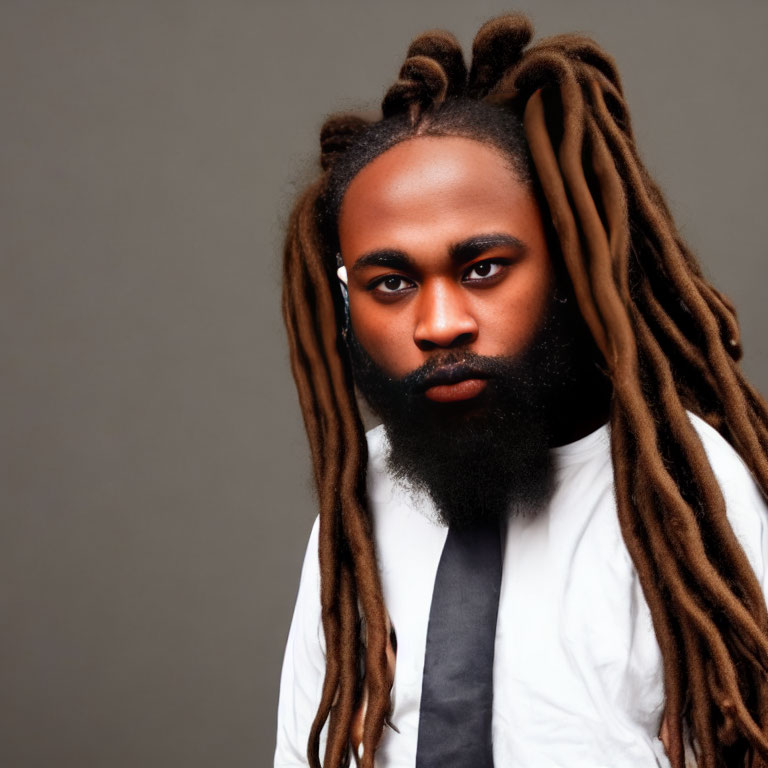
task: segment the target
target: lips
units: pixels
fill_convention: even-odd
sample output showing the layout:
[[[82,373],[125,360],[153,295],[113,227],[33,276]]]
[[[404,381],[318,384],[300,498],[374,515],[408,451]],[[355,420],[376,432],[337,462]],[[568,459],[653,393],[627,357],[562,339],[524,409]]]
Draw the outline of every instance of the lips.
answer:
[[[481,393],[487,386],[487,379],[471,378],[452,384],[429,387],[425,392],[426,397],[436,402],[451,402],[467,400],[475,397]]]
[[[444,366],[430,373],[423,383],[422,387],[424,394],[427,398],[436,402],[453,402],[467,400],[475,397],[485,390],[487,383],[487,374],[470,365],[463,363],[458,363]]]

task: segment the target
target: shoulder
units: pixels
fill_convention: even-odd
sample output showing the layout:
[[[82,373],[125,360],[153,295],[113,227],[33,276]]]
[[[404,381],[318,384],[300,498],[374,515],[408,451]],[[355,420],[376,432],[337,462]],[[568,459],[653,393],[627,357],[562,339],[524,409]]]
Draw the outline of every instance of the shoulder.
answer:
[[[319,663],[324,656],[325,648],[321,617],[321,578],[319,558],[319,516],[316,516],[310,532],[303,561],[289,637],[289,649],[293,643],[307,653],[305,657],[314,659]],[[315,650],[321,652],[316,655]]]
[[[712,426],[696,415],[689,413],[690,420],[697,432],[719,485],[725,501],[728,519],[739,541],[758,575],[762,576],[765,560],[764,554],[768,545],[768,507],[766,500],[746,464],[736,450]]]
[[[320,700],[325,671],[325,644],[322,630],[318,552],[319,519],[316,517],[311,531],[302,569],[298,593],[283,660],[278,705],[276,746],[274,760],[274,766],[306,766],[306,750],[311,726]]]
[[[319,549],[319,531],[320,519],[318,514],[313,523],[308,540],[303,562],[300,581],[300,595],[309,599],[313,599],[316,594],[319,598],[320,582]]]
[[[710,463],[719,479],[728,480],[739,480],[744,481],[751,480],[751,475],[743,460],[738,453],[718,431],[700,417],[688,411],[689,420],[696,430],[702,443]]]
[[[760,506],[764,506],[764,500],[758,486],[744,461],[732,445],[704,420],[690,412],[688,417],[698,434],[710,464],[727,501],[743,503],[761,502]]]

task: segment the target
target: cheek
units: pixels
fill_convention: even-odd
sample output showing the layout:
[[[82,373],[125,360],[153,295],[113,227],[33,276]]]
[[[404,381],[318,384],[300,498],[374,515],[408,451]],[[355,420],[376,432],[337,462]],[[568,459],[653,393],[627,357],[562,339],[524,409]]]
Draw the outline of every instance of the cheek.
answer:
[[[530,267],[502,286],[488,299],[481,295],[476,302],[474,311],[480,330],[477,347],[477,352],[494,355],[514,355],[523,350],[536,335],[541,326],[550,307],[555,285],[554,273],[548,259],[531,262]]]
[[[407,311],[396,313],[382,311],[383,308],[364,298],[357,302],[353,296],[350,301],[350,320],[352,328],[359,342],[370,356],[385,372],[394,377],[402,377],[419,366],[423,362],[413,341],[413,329],[411,320]]]

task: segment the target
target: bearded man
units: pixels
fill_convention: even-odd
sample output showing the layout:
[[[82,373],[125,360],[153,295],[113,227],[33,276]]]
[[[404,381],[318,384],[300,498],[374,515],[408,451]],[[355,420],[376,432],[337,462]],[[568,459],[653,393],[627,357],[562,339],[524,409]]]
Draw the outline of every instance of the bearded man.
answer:
[[[293,212],[285,250],[284,310],[298,391],[311,448],[321,511],[309,542],[283,668],[275,766],[374,766],[550,766],[768,766],[768,614],[766,603],[768,410],[738,368],[738,330],[732,305],[706,280],[677,231],[661,194],[638,158],[615,64],[590,39],[564,35],[529,46],[533,32],[526,18],[514,14],[487,22],[476,35],[470,72],[454,37],[441,31],[417,37],[376,122],[347,114],[327,120],[321,135],[323,176],[304,193]],[[365,435],[353,386],[383,422]]]

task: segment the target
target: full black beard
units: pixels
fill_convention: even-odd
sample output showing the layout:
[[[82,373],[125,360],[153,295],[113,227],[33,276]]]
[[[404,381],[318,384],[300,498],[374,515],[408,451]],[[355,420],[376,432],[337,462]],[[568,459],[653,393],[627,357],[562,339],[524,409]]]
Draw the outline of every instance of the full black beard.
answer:
[[[447,350],[432,357],[426,364],[401,379],[393,379],[375,363],[349,328],[346,336],[354,379],[360,392],[383,423],[389,443],[388,466],[393,475],[430,495],[444,524],[462,529],[518,513],[533,513],[549,498],[552,489],[553,471],[550,453],[553,415],[560,395],[574,382],[572,333],[567,333],[562,311],[554,301],[548,317],[527,349],[513,357],[485,357],[465,349]],[[448,364],[463,366],[489,381],[481,394],[469,400],[450,403],[436,403],[425,397],[425,380],[437,369]]]

